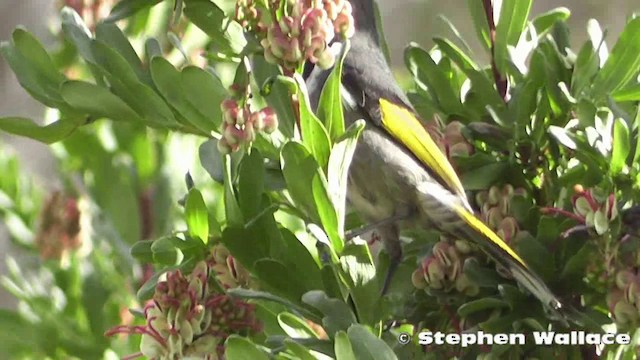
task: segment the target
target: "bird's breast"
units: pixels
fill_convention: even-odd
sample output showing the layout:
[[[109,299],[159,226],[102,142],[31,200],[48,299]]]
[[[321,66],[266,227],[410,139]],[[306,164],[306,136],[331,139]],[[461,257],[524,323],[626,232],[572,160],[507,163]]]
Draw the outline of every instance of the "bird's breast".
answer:
[[[411,214],[404,226],[419,226],[428,228],[436,225],[459,220],[452,211],[448,210],[443,204],[447,202],[456,202],[460,203],[460,199],[437,182],[407,150],[393,141],[381,129],[368,125],[363,132],[359,140],[350,169],[348,199],[352,206],[369,221],[380,221],[399,214]]]

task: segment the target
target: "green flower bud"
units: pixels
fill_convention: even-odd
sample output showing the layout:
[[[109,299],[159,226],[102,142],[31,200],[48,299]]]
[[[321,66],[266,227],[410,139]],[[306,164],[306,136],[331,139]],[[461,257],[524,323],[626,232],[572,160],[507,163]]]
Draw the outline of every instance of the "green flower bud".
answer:
[[[416,288],[421,289],[425,289],[428,285],[425,279],[425,275],[422,269],[416,269],[412,274],[411,279],[412,283]]]
[[[476,296],[479,292],[479,286],[471,282],[465,274],[460,274],[462,275],[458,276],[455,282],[455,286],[457,291],[467,296],[472,296],[470,297]]]
[[[487,202],[488,198],[488,192],[486,191],[481,191],[477,193],[475,197],[476,203],[479,207],[483,207],[483,205]]]
[[[636,323],[638,320],[638,313],[636,308],[630,304],[624,301],[620,301],[615,305],[614,310],[614,316],[617,322],[623,325],[626,325]]]
[[[596,232],[598,235],[602,235],[608,231],[609,227],[609,220],[605,214],[603,210],[599,210],[595,212],[594,217],[594,224]]]
[[[574,206],[574,212],[578,215],[585,217],[589,214],[593,212],[593,210],[590,203],[587,199],[587,198],[583,196],[580,196],[575,199]]]
[[[220,153],[220,154],[224,155],[229,154],[232,152],[232,148],[224,138],[222,138],[218,140],[217,144],[217,148]]]
[[[632,283],[637,279],[635,274],[632,272],[628,270],[620,270],[616,275],[616,285],[618,289],[623,290],[625,289]]]
[[[455,240],[454,245],[457,250],[462,254],[466,255],[471,253],[472,249],[471,245],[468,241],[464,240]]]
[[[192,327],[189,321],[185,320],[180,323],[179,332],[181,337],[184,344],[189,345],[193,342],[194,336],[194,332]]]
[[[501,193],[500,189],[496,186],[493,186],[489,189],[487,202],[491,205],[495,206],[496,204],[497,206],[501,197]]]

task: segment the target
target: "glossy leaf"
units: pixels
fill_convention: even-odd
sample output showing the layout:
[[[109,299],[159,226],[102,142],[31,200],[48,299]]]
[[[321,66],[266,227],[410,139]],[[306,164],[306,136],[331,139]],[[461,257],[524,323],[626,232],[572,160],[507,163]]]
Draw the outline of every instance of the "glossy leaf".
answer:
[[[225,342],[225,358],[229,360],[245,360],[249,359],[256,360],[269,360],[269,358],[263,351],[259,350],[255,344],[249,339],[245,337],[241,337],[237,335],[230,335]]]
[[[58,120],[50,124],[43,126],[38,125],[29,119],[17,117],[4,117],[0,119],[0,129],[14,135],[22,136],[30,138],[47,144],[51,144],[63,140],[68,136],[79,126],[84,122],[83,118],[66,118]]]
[[[310,105],[309,96],[307,92],[305,83],[301,76],[297,74],[293,76],[298,87],[298,96],[300,120],[300,127],[303,143],[313,156],[322,169],[326,168],[331,148],[331,143],[328,132],[323,125],[313,112]]]
[[[352,345],[353,350],[357,359],[386,360],[391,360],[398,359],[395,354],[384,341],[378,338],[362,325],[354,324],[347,330],[348,337]]]
[[[637,17],[629,22],[625,27],[618,40],[611,51],[607,60],[602,69],[595,78],[593,85],[594,96],[597,98],[606,95],[627,85],[640,71],[640,17]]]
[[[346,203],[348,176],[348,172],[357,144],[358,139],[366,124],[364,120],[358,120],[349,127],[342,137],[337,140],[330,154],[328,166],[328,182],[329,192],[334,205],[338,221],[338,232],[342,237],[344,233],[344,219],[346,216]]]
[[[417,82],[423,86],[426,86],[437,101],[442,111],[448,114],[464,114],[464,110],[461,103],[459,96],[454,90],[443,72],[426,51],[412,43],[405,51],[405,62],[410,71],[414,76]]]
[[[349,50],[350,44],[348,40],[343,43],[341,55],[333,68],[322,89],[317,111],[318,118],[321,119],[331,139],[334,140],[344,132],[345,128],[341,93],[342,81],[342,69],[345,57]]]
[[[186,95],[180,86],[182,77],[179,71],[164,58],[156,57],[151,62],[151,72],[154,83],[166,101],[186,119],[188,125],[192,125],[207,135],[210,131],[216,131],[219,129],[213,119],[209,119],[188,101]]]
[[[612,175],[616,175],[622,171],[626,164],[626,161],[631,149],[629,128],[623,119],[619,118],[615,120],[613,131],[613,143],[611,156],[610,171]]]
[[[340,331],[335,334],[334,345],[334,349],[336,356],[336,360],[357,360],[354,352],[350,341],[346,332],[344,331]]]
[[[143,121],[137,113],[118,97],[105,88],[87,82],[79,81],[68,81],[63,83],[60,90],[63,98],[69,104],[76,109],[96,117],[101,117],[108,118],[115,121],[130,121],[140,123]]]
[[[504,0],[502,3],[500,14],[496,27],[495,44],[495,59],[496,65],[501,74],[505,74],[507,70],[508,64],[510,62],[509,57],[508,47],[516,45],[526,24],[530,9],[532,4],[532,0]]]
[[[301,144],[294,142],[290,142],[284,145],[281,155],[281,161],[282,171],[290,194],[298,206],[305,211],[312,221],[322,225],[325,231],[330,239],[335,251],[340,252],[343,246],[343,242],[338,233],[338,224],[337,215],[330,198],[327,180],[311,153]]]
[[[188,193],[185,205],[185,217],[190,236],[199,238],[204,244],[208,244],[209,234],[209,216],[207,208],[202,195],[199,190],[193,188]]]
[[[112,9],[108,17],[103,20],[106,22],[115,22],[124,19],[133,15],[139,11],[152,6],[161,2],[163,0],[122,0],[117,3]]]

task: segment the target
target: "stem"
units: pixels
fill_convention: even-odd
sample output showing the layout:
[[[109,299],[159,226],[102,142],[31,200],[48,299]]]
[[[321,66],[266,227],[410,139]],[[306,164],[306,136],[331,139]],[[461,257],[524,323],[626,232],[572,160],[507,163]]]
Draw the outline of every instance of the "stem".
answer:
[[[489,28],[491,45],[491,62],[492,70],[494,78],[498,92],[504,101],[506,102],[506,97],[508,89],[508,81],[505,76],[504,79],[497,68],[495,61],[495,48],[496,26],[494,19],[493,13],[493,9],[492,0],[483,0],[483,5]]]
[[[560,215],[573,219],[578,222],[582,224],[586,223],[585,222],[584,218],[581,217],[575,214],[565,210],[551,207],[543,207],[541,210],[542,214]]]

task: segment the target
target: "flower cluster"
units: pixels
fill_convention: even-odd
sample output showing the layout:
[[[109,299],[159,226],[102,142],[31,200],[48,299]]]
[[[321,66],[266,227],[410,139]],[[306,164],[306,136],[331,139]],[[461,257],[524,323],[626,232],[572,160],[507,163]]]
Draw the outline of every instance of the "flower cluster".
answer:
[[[511,184],[506,184],[501,188],[497,186],[490,187],[489,190],[478,192],[476,195],[476,202],[480,209],[481,216],[484,222],[502,238],[507,244],[511,244],[518,233],[519,229],[518,223],[511,213],[511,203],[515,197],[522,197],[526,196],[526,190],[521,188],[515,189]]]
[[[584,224],[590,228],[594,228],[598,235],[604,234],[609,228],[609,223],[617,217],[617,208],[614,193],[607,196],[600,196],[596,190],[589,190],[579,190],[576,195],[572,198],[573,208],[574,213],[581,219]]]
[[[328,46],[337,34],[347,37],[351,37],[355,31],[351,5],[347,0],[306,0],[293,2],[289,1],[286,14],[277,20],[272,22],[268,28],[266,38],[262,39],[261,44],[264,49],[265,58],[271,63],[278,64],[289,70],[293,70],[305,61],[308,60],[324,69],[330,68],[335,63],[335,58]]]
[[[95,30],[95,27],[100,21],[108,16],[116,1],[112,0],[62,0],[62,6],[70,7],[78,13],[86,24],[89,29]]]
[[[235,19],[244,29],[258,33],[261,33],[267,30],[263,17],[266,9],[260,7],[256,0],[236,0]]]
[[[420,267],[413,272],[412,277],[412,282],[415,287],[419,289],[424,289],[429,288],[433,290],[445,291],[449,291],[454,288],[459,292],[468,296],[474,296],[478,294],[479,288],[476,284],[472,283],[464,273],[463,270],[465,260],[472,254],[472,249],[469,243],[463,240],[457,240],[452,243],[445,240],[441,240],[432,247],[432,254],[424,258],[421,262]]]
[[[81,228],[81,213],[79,209],[78,202],[75,198],[65,196],[60,192],[54,192],[44,204],[40,217],[40,225],[35,240],[36,247],[38,248],[43,259],[55,259],[60,260],[64,258],[72,251],[76,250],[81,247],[82,243]]]
[[[445,153],[451,162],[455,163],[454,156],[468,156],[473,154],[474,149],[473,145],[469,143],[462,133],[465,127],[463,124],[458,121],[453,121],[446,125],[444,132],[444,136],[443,141],[445,149]]]
[[[105,335],[109,336],[121,333],[142,335],[140,354],[148,358],[168,360],[187,358],[210,359],[219,359],[224,357],[224,341],[232,334],[246,335],[260,331],[261,325],[255,316],[255,306],[239,299],[235,299],[225,294],[216,293],[209,284],[210,267],[203,261],[198,263],[192,273],[186,276],[179,271],[167,273],[166,280],[158,283],[153,298],[144,309],[146,324],[141,326],[119,326],[108,331]]]
[[[443,128],[441,126],[437,121],[429,121],[424,123],[424,126],[427,131],[443,153],[454,167],[455,169],[455,157],[460,156],[468,156],[474,153],[474,146],[464,137],[463,132],[465,125],[458,121],[452,121]]]
[[[640,277],[635,271],[624,270],[617,272],[616,279],[616,287],[608,296],[607,301],[610,311],[614,315],[617,325],[623,328],[631,328],[637,326],[640,316]]]
[[[257,284],[248,271],[231,256],[227,248],[220,244],[216,244],[212,250],[212,255],[209,261],[210,267],[214,273],[217,280],[223,288],[227,289],[240,287],[245,288],[257,289]]]
[[[241,145],[250,143],[254,141],[256,137],[256,131],[263,131],[266,133],[271,133],[278,127],[278,120],[275,111],[270,107],[266,107],[258,111],[252,111],[249,105],[246,101],[242,104],[231,98],[222,101],[221,107],[223,114],[223,121],[221,131],[222,136],[218,143],[218,149],[223,155],[238,150]]]

